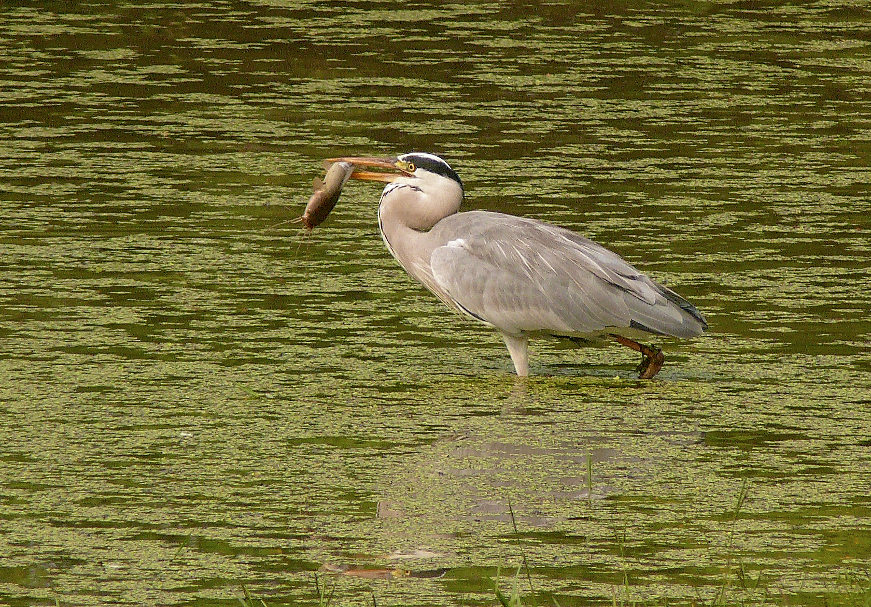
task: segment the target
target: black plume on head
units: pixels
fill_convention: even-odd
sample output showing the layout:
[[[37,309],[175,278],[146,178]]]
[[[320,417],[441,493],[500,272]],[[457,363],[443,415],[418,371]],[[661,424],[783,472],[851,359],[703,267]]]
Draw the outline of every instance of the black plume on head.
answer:
[[[441,158],[435,155],[426,153],[413,152],[399,156],[399,160],[412,163],[417,167],[454,180],[462,187],[462,182],[458,174]]]

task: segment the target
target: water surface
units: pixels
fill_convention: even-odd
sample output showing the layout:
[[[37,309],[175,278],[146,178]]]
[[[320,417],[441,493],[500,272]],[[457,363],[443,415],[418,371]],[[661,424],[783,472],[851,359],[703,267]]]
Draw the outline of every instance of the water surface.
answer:
[[[492,584],[500,566],[504,589],[525,554],[539,604],[600,605],[614,600],[711,602],[726,581],[727,600],[822,605],[867,598],[871,548],[871,358],[869,215],[871,211],[871,12],[847,2],[759,3],[617,3],[606,9],[577,2],[429,4],[374,2],[255,2],[2,6],[0,19],[0,598],[10,605],[236,605],[243,586],[269,604],[317,604],[312,573],[320,570],[335,588],[334,605],[496,604]],[[496,334],[452,315],[400,271],[381,244],[375,218],[378,189],[353,183],[326,224],[308,236],[288,220],[300,213],[323,158],[344,154],[394,154],[415,149],[444,154],[467,184],[467,206],[542,218],[594,237],[698,305],[708,318],[711,333],[691,342],[666,341],[667,366],[653,383],[634,380],[635,355],[617,346],[576,350],[534,341],[531,380],[515,381],[507,353]],[[733,511],[745,482],[748,496],[736,517]]]

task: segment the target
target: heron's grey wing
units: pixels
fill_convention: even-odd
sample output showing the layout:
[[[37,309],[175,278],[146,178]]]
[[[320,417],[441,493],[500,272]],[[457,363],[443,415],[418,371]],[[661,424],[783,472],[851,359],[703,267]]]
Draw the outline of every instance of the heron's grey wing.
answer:
[[[534,220],[495,213],[475,211],[452,216],[436,225],[433,236],[444,244],[433,250],[430,260],[432,274],[439,287],[463,310],[510,333],[543,332],[565,335],[595,334],[613,328],[631,327],[675,336],[689,336],[701,333],[701,316],[694,317],[682,304],[694,308],[675,294],[650,280],[614,253],[570,231]]]
[[[707,322],[695,306],[672,290],[652,280],[618,255],[595,242],[568,230],[536,221],[549,230],[558,232],[565,238],[572,240],[578,247],[590,251],[597,263],[607,274],[603,279],[610,280],[616,275],[628,280],[614,283],[653,307],[640,306],[631,300],[627,302],[633,310],[632,316],[635,323],[644,325],[649,331],[680,337],[693,337],[707,330]],[[670,324],[663,316],[664,308],[668,308],[672,311],[680,310],[681,322],[677,325]],[[647,318],[651,324],[645,324],[643,318]],[[652,293],[653,299],[648,298]],[[665,316],[673,317],[670,313]]]

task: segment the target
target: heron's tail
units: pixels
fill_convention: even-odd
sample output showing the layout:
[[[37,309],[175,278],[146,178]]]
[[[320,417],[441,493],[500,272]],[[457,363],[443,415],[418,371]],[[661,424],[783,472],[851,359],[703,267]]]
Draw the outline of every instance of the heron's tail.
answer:
[[[709,328],[706,320],[697,308],[691,303],[673,291],[665,287],[658,285],[662,294],[666,299],[679,307],[684,317],[684,325],[689,331],[689,335],[678,335],[689,337],[701,334]]]

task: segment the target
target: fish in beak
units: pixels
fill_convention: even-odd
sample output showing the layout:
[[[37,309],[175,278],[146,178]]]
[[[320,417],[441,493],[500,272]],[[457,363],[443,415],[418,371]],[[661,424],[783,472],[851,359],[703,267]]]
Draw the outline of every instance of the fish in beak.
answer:
[[[314,192],[311,197],[302,216],[298,218],[309,231],[323,222],[336,205],[343,187],[350,178],[368,181],[391,182],[399,178],[413,174],[404,163],[396,158],[356,157],[329,158],[325,163],[326,174],[323,180],[315,180]],[[378,170],[360,170],[365,169],[380,169]]]

